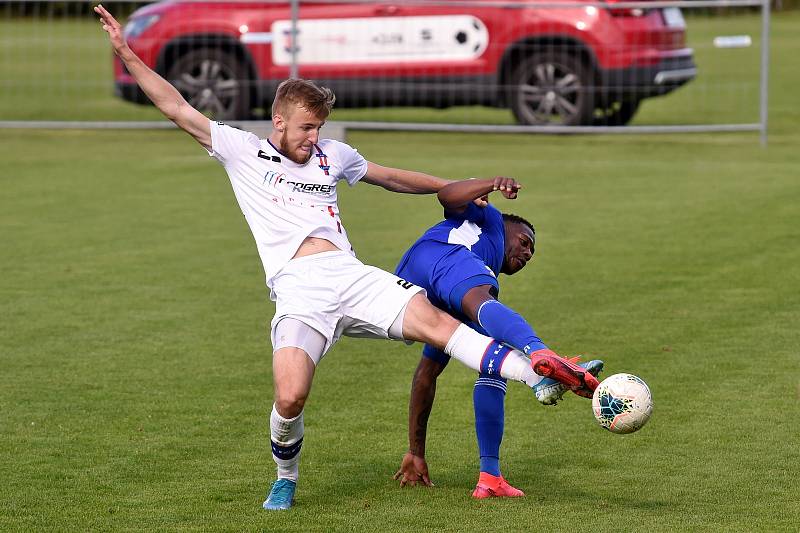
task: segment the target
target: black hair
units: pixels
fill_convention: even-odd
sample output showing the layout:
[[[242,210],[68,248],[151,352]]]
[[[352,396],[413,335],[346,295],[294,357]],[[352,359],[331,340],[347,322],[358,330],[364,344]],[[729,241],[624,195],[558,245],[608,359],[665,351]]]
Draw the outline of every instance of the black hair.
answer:
[[[526,226],[531,229],[534,236],[536,234],[534,226],[527,220],[517,215],[505,213],[502,213],[502,217],[504,222],[515,223],[521,224]]]

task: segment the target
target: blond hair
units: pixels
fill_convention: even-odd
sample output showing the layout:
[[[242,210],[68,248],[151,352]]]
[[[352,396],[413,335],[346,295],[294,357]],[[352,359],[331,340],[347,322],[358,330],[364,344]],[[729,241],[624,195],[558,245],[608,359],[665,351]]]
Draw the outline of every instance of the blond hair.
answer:
[[[316,117],[323,119],[328,117],[335,101],[335,96],[331,90],[325,87],[321,87],[308,80],[291,78],[284,81],[278,86],[272,106],[272,115],[280,114],[285,120],[298,105],[304,108]]]

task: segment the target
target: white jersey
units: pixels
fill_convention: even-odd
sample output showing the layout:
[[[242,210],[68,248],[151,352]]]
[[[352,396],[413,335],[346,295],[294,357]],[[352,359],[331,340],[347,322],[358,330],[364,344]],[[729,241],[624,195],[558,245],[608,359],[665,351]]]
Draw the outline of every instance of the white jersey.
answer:
[[[327,239],[340,249],[355,255],[339,216],[336,185],[343,178],[351,187],[367,173],[367,162],[355,149],[346,144],[333,140],[321,140],[313,147],[312,156],[306,164],[298,164],[283,156],[280,151],[267,140],[261,140],[256,135],[211,120],[212,150],[208,153],[222,163],[230,179],[235,196],[254,237],[265,272],[267,285],[271,290],[273,277],[290,261],[305,238],[311,236]]]

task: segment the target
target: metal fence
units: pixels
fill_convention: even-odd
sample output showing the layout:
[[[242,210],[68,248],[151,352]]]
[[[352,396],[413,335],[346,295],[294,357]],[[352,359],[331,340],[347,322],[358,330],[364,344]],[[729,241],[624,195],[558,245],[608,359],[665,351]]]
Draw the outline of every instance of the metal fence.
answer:
[[[568,133],[633,132],[758,131],[766,142],[770,4],[768,0],[594,1],[367,1],[334,2],[329,0],[139,3],[111,0],[103,3],[126,23],[128,42],[144,61],[178,87],[192,104],[213,117],[228,120],[267,119],[275,86],[289,75],[310,78],[334,89],[338,108],[332,118],[350,128]],[[158,117],[120,63],[113,60],[107,40],[86,3],[19,0],[0,3],[0,127],[146,127]]]

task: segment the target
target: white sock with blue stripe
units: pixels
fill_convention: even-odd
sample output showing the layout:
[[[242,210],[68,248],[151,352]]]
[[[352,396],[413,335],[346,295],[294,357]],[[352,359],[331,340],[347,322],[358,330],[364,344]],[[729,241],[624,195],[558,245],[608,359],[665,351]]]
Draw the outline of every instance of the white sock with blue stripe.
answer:
[[[291,419],[282,418],[273,404],[270,420],[271,446],[273,458],[277,465],[277,478],[289,479],[296,482],[299,475],[299,460],[304,434],[303,412],[296,417]]]
[[[509,380],[520,381],[532,386],[542,378],[532,370],[530,359],[521,352],[510,348],[489,337],[481,334],[465,325],[460,324],[447,343],[444,351],[467,366],[481,373],[500,376]]]

